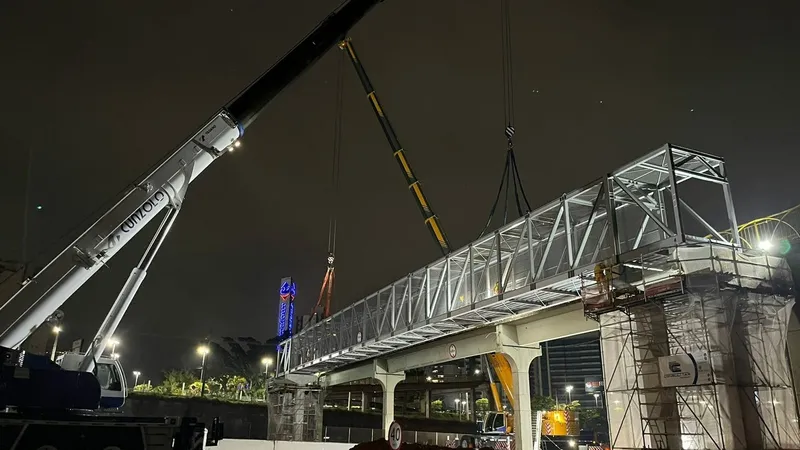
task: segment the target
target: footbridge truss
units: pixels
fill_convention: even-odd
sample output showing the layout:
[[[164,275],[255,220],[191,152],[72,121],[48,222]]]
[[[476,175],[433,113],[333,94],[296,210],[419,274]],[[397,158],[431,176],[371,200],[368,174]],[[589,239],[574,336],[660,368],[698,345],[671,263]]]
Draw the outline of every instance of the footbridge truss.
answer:
[[[678,244],[709,241],[740,246],[739,237],[735,231],[724,236],[690,205],[694,199],[716,218],[724,218],[718,229],[738,230],[723,158],[674,145],[668,144],[558,199],[377,291],[326,319],[303,329],[293,337],[279,344],[278,371],[283,374],[312,374],[329,371],[360,361],[382,356],[424,342],[521,317],[542,309],[579,300],[582,284],[594,280],[594,267],[601,262],[607,265],[621,263],[637,269],[640,256]]]

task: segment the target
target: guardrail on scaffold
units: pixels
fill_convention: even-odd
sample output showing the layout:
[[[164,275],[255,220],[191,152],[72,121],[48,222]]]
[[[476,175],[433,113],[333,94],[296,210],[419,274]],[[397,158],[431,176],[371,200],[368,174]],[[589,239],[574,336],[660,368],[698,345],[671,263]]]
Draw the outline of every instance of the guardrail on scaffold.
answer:
[[[708,189],[684,189],[684,183],[721,186],[720,213],[727,217],[726,229],[738,230],[723,158],[668,144],[570,193],[406,276],[316,324],[306,327],[291,339],[280,343],[278,370],[282,373],[318,373],[383,355],[427,341],[580,299],[581,278],[593,279],[593,266],[602,261],[614,264],[634,253],[639,254],[689,241],[700,242],[715,241],[740,246],[737,232],[726,239],[690,206],[692,198],[703,197],[704,206],[708,205]],[[689,231],[711,235],[710,239],[690,235]]]

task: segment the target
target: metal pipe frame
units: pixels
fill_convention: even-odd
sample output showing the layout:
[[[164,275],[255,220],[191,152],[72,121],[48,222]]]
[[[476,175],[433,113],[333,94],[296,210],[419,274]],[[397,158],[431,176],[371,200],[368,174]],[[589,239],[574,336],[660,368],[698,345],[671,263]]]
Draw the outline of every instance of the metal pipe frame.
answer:
[[[616,263],[634,260],[642,254],[688,242],[708,242],[712,240],[687,234],[678,206],[688,210],[698,228],[707,231],[711,223],[689,207],[687,200],[676,195],[677,186],[688,181],[722,185],[728,228],[737,229],[722,158],[666,143],[660,148],[585,186],[562,196],[558,199],[387,286],[279,344],[278,373],[321,373],[463,331],[519,318],[542,309],[578,300],[583,279],[593,279],[593,268],[598,262]],[[666,195],[678,214],[668,215],[664,204]],[[737,235],[725,245],[739,245]],[[713,231],[714,243],[723,235]]]

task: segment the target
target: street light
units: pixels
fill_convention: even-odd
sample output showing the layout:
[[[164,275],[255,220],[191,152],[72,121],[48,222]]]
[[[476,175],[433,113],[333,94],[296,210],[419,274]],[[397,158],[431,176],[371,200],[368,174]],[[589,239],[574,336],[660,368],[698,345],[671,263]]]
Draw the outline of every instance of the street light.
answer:
[[[112,337],[112,338],[109,339],[109,345],[110,343],[112,347],[111,349],[111,353],[112,355],[116,353],[116,346],[120,343],[118,339]]]
[[[133,375],[135,376],[135,380],[134,389],[138,384],[138,379],[141,374],[141,372],[139,371],[133,371]]]
[[[55,337],[51,353],[51,360],[55,362],[57,346],[60,333],[62,330],[60,326],[53,326],[53,332],[55,335]]]
[[[268,357],[264,357],[261,361],[265,366],[265,375],[269,376],[268,375],[269,371],[269,368],[272,363],[272,359]]]
[[[597,407],[599,407],[599,403],[598,401],[600,393],[594,393],[593,395],[595,400],[596,406]]]
[[[197,349],[198,354],[202,355],[201,376],[201,391],[200,396],[202,397],[204,396],[205,380],[206,356],[210,351],[208,347],[204,345],[200,345]]]
[[[264,363],[265,369],[265,382],[264,399],[266,402],[267,398],[267,387],[269,376],[269,368],[272,362],[272,359],[268,357],[264,357],[261,361],[263,365]]]
[[[571,397],[571,393],[574,387],[571,385],[569,385],[565,387],[565,389],[568,395],[568,400],[570,404],[572,402]]]
[[[474,372],[475,375],[479,375],[481,373],[480,369],[475,369]]]

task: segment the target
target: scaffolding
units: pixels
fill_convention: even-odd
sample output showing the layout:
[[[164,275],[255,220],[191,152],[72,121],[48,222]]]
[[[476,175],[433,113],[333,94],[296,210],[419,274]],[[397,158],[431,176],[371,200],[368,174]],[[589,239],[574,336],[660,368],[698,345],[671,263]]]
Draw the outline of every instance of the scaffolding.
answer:
[[[608,268],[601,266],[595,272],[597,278],[582,291],[586,314],[600,323],[601,341],[611,446],[615,449],[800,449],[797,408],[787,349],[786,335],[794,297],[791,273],[785,260],[758,252],[745,252],[733,247],[709,244],[679,246],[657,252]]]
[[[304,385],[282,378],[272,380],[268,388],[268,440],[318,442],[322,440],[323,424],[322,420],[323,416],[323,391],[318,385]]]

